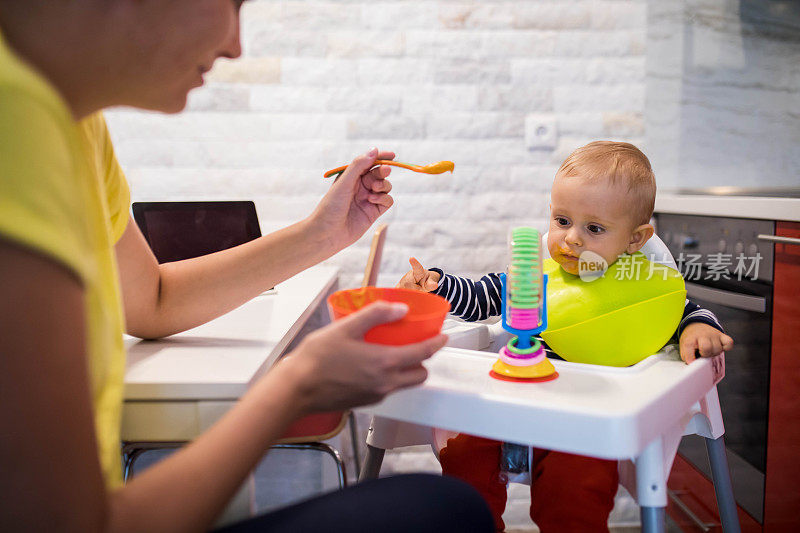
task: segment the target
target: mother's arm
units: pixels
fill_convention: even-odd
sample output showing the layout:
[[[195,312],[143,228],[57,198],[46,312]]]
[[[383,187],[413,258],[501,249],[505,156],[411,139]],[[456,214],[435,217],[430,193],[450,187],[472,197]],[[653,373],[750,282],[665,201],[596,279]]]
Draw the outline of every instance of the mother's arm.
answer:
[[[66,268],[0,238],[0,400],[0,426],[3,430],[0,446],[0,531],[47,531],[72,514],[74,530],[93,531],[105,521],[103,513],[93,511],[104,507],[105,497],[91,412],[84,336],[83,289],[78,279]]]
[[[312,215],[290,226],[231,249],[188,260],[159,265],[136,224],[131,220],[116,246],[128,333],[143,338],[155,338],[177,333],[204,323],[237,307],[274,285],[331,256],[357,240],[392,203],[390,182],[386,179],[390,170],[387,166],[372,168],[376,159],[393,159],[394,153],[374,150],[356,158],[331,187]]]
[[[414,345],[395,347],[369,345],[362,340],[366,331],[378,324],[399,319],[406,311],[405,307],[378,302],[307,337],[298,348],[260,379],[226,415],[198,439],[140,475],[120,489],[108,493],[102,478],[95,437],[86,350],[83,286],[70,271],[46,257],[0,238],[0,428],[0,531],[205,531],[271,443],[278,439],[293,420],[311,411],[343,409],[374,402],[395,389],[421,383],[427,374],[421,363],[445,344],[443,335]]]

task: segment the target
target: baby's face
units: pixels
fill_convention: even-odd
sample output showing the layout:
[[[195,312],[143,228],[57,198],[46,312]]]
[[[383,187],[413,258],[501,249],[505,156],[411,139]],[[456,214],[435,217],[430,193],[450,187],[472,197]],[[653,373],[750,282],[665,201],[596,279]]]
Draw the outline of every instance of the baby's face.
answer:
[[[551,218],[547,245],[551,256],[567,272],[578,276],[578,258],[583,251],[590,251],[600,255],[610,266],[622,253],[627,252],[632,239],[632,234],[637,225],[632,222],[630,199],[624,186],[613,186],[607,183],[590,182],[581,177],[555,178],[551,193]]]

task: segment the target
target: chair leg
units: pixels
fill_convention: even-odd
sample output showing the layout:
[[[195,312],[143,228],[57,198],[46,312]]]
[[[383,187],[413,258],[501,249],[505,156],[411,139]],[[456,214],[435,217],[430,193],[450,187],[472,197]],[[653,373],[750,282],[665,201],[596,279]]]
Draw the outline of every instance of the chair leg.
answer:
[[[337,468],[338,481],[340,488],[345,488],[347,485],[346,474],[346,468],[339,452],[331,446],[325,443],[314,442],[316,443],[282,444],[277,444],[270,447],[273,449],[292,449],[315,450],[328,454],[333,458]]]
[[[350,430],[352,445],[356,478],[359,479],[361,474],[360,455],[357,424],[354,412],[350,410],[349,416]]]
[[[374,447],[368,444],[366,456],[363,466],[361,470],[361,474],[358,479],[361,482],[366,480],[378,478],[385,453],[384,449]]]
[[[339,484],[340,488],[345,488],[347,485],[346,472],[345,465],[339,453],[336,449],[325,443],[313,443],[321,451],[330,455],[334,459],[337,469]]]
[[[635,460],[636,472],[637,499],[641,509],[641,524],[643,533],[664,533],[666,526],[665,522],[666,516],[665,511],[668,497],[667,492],[667,481],[664,470],[663,443],[663,438],[656,438],[648,444]]]
[[[123,481],[126,482],[133,476],[133,468],[136,461],[143,453],[150,451],[179,448],[185,445],[187,442],[177,441],[171,441],[167,442],[131,442],[123,443],[121,452],[123,460]]]
[[[740,533],[740,524],[738,518],[737,507],[734,498],[724,443],[724,436],[715,439],[705,438],[705,442],[712,473],[712,478],[722,526],[725,533]]]
[[[665,533],[665,508],[661,507],[641,507],[641,527],[642,533]]]
[[[126,483],[133,477],[133,468],[136,461],[147,449],[143,448],[132,448],[129,450],[123,450],[124,465],[123,466],[123,482]]]

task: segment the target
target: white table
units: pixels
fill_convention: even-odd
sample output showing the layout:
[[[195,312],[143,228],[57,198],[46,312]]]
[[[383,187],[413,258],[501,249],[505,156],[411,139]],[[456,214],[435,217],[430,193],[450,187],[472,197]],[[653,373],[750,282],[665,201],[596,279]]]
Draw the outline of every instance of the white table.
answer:
[[[255,381],[274,364],[324,299],[337,285],[339,271],[337,267],[317,266],[306,270],[238,308],[206,324],[164,339],[149,342],[128,336],[125,341],[127,355],[121,437],[125,445],[126,465],[130,465],[140,451],[150,448],[176,447],[197,437],[227,412]],[[236,495],[217,524],[222,525],[249,516],[254,509],[253,482],[250,476]]]
[[[328,293],[333,290],[338,279],[338,267],[317,266],[309,269],[278,285],[275,289],[206,324],[167,338],[154,341],[146,341],[130,337],[126,338],[127,357],[125,381],[125,398],[121,435],[123,441],[155,442],[191,440],[207,429],[240,398],[253,382],[273,365]]]
[[[712,463],[722,461],[714,470],[716,484],[724,490],[727,471],[722,440],[723,430],[715,385],[722,376],[719,361],[704,359],[687,366],[674,356],[659,353],[631,367],[617,368],[552,361],[560,376],[556,380],[542,383],[512,383],[491,378],[488,373],[497,357],[494,353],[446,347],[425,363],[430,375],[424,385],[392,394],[379,403],[362,409],[374,417],[368,441],[369,453],[363,470],[365,478],[377,475],[384,450],[401,446],[431,442],[431,428],[441,428],[504,441],[596,457],[632,461],[635,465],[635,493],[643,510],[643,529],[663,531],[664,509],[667,499],[666,482],[680,437],[684,432],[701,434],[707,438]],[[732,495],[730,491],[721,511],[730,519],[731,508],[736,526],[728,524],[733,532],[738,527]]]

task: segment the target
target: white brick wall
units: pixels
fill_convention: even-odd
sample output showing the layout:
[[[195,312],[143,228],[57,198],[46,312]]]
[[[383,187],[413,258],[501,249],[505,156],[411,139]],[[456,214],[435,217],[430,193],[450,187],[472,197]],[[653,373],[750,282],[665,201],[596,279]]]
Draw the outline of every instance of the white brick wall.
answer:
[[[242,14],[243,58],[233,62],[220,61],[208,77],[206,87],[191,94],[188,110],[177,117],[119,109],[107,113],[119,157],[131,183],[134,200],[255,199],[264,233],[306,216],[329,185],[321,174],[375,145],[396,151],[398,161],[422,164],[448,159],[456,163],[455,175],[427,176],[393,170],[395,205],[381,220],[390,224],[379,284],[393,285],[408,268],[407,258],[413,254],[426,264],[470,276],[504,268],[507,229],[523,223],[545,228],[550,183],[561,160],[577,146],[602,137],[639,142],[643,139],[646,1],[603,0],[461,0],[369,0],[285,1],[262,0],[245,3]],[[368,252],[370,233],[329,261],[343,267],[342,287],[359,284]],[[403,451],[387,456],[387,471],[436,467],[424,453]],[[529,525],[524,492],[515,489],[509,526]],[[539,149],[526,146],[526,116],[530,129],[547,125],[552,142]]]
[[[328,186],[320,174],[374,145],[396,151],[400,161],[423,164],[449,158],[457,164],[454,176],[429,177],[393,170],[395,207],[382,218],[390,225],[380,284],[393,284],[407,268],[407,256],[414,254],[424,263],[471,275],[502,268],[507,228],[524,223],[544,228],[549,187],[557,164],[574,148],[597,137],[640,141],[643,137],[646,2],[642,0],[466,1],[257,0],[244,4],[242,16],[243,58],[218,62],[203,88],[191,94],[188,111],[174,117],[121,109],[107,112],[120,159],[132,185],[134,200],[255,199],[265,233],[305,216]],[[344,268],[343,287],[357,284],[367,254],[369,235],[329,261]],[[552,125],[553,143],[532,149],[525,146],[526,121]]]

